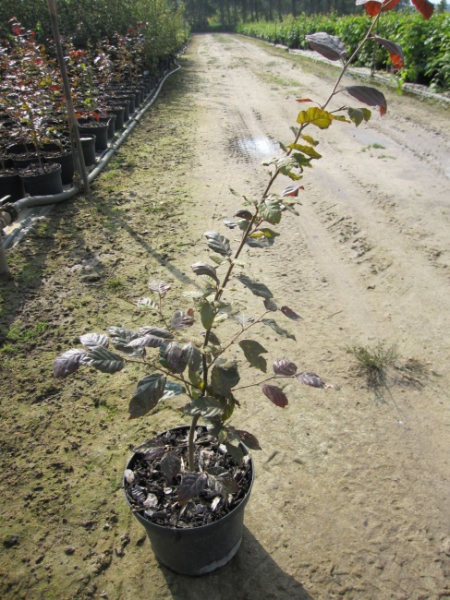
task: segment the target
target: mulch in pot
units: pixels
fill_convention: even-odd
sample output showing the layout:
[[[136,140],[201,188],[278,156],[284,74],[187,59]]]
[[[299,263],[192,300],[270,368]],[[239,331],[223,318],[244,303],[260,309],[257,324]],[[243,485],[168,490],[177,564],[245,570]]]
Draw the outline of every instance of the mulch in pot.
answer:
[[[167,469],[161,466],[162,457],[169,451],[174,454],[186,470],[188,461],[187,434],[184,428],[167,431],[149,440],[135,450],[135,455],[130,463],[131,469],[125,473],[125,492],[133,510],[138,511],[149,520],[162,526],[185,529],[207,525],[224,517],[240,504],[250,488],[252,479],[252,465],[249,453],[245,455],[242,464],[238,464],[218,441],[201,428],[197,428],[197,438],[195,442],[195,464],[201,466],[202,472],[210,474],[201,493],[182,507],[177,501],[180,484],[183,476],[179,473],[172,477],[167,474]]]

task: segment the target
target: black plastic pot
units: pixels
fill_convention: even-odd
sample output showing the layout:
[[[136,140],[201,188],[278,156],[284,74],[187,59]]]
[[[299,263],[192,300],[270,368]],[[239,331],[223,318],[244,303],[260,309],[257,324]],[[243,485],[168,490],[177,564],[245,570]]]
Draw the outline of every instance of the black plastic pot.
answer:
[[[96,163],[96,135],[83,135],[80,139],[82,148],[85,166],[90,166]]]
[[[12,144],[6,148],[6,152],[12,160],[13,167],[19,169],[24,168],[34,163],[39,162],[36,152],[35,147],[30,144],[20,143]]]
[[[57,154],[57,153],[50,155],[45,155],[44,159],[46,163],[57,163],[61,165],[61,176],[63,184],[72,184],[73,180],[74,172],[74,164],[73,155],[71,151],[66,152]]]
[[[126,91],[126,93],[124,90],[123,95],[129,102],[129,114],[131,115],[135,112],[136,108],[135,98],[135,94],[131,92]]]
[[[123,128],[124,124],[124,119],[125,107],[122,106],[112,105],[108,107],[108,112],[112,114],[116,117],[114,125],[115,131],[116,132]]]
[[[112,96],[109,100],[109,104],[116,106],[123,106],[125,110],[124,111],[124,122],[128,121],[130,117],[131,113],[131,101],[128,95],[124,95],[123,93],[117,93]]]
[[[108,148],[108,123],[95,122],[84,122],[81,120],[79,120],[79,131],[81,136],[91,135],[95,135],[95,148],[96,152],[101,152]]]
[[[246,495],[237,507],[221,519],[210,524],[190,529],[182,529],[160,526],[138,512],[133,513],[140,523],[144,526],[156,557],[160,563],[175,573],[190,576],[199,576],[207,574],[226,565],[238,551],[242,540],[244,513],[245,507],[249,499],[254,479],[254,471],[253,462],[251,462],[252,474],[251,484]],[[127,468],[132,470],[137,458],[136,453],[127,464]],[[183,429],[188,431],[190,427],[181,427],[177,430]],[[247,449],[242,445],[242,450],[248,455]]]
[[[130,115],[134,113],[139,104],[139,92],[132,87],[128,85],[124,85],[122,86],[118,86],[113,88],[112,92],[115,97],[120,99],[125,98],[129,101],[129,113]]]
[[[10,196],[9,202],[10,200],[12,202],[20,199],[24,197],[24,192],[23,183],[18,172],[14,171],[8,171],[4,172],[0,171],[0,199],[6,196]]]
[[[20,177],[22,178],[25,190],[27,192],[32,196],[41,196],[54,195],[63,192],[63,188],[61,176],[61,165],[55,163],[51,163],[46,166],[51,168],[46,172],[33,174],[25,170],[20,173]]]
[[[19,143],[15,143],[10,145],[6,148],[6,152],[13,157],[15,156],[13,155],[34,154],[35,152],[35,147],[31,144]]]
[[[108,140],[110,140],[114,137],[116,130],[115,124],[116,122],[116,115],[113,113],[108,113],[108,115],[103,117],[100,117],[100,122],[107,123],[108,125],[108,129],[107,134]]]

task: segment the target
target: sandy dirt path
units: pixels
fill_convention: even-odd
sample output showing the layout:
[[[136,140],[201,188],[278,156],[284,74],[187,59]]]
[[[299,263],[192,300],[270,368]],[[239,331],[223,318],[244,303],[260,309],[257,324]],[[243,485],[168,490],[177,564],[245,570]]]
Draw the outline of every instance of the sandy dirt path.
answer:
[[[296,329],[297,344],[284,350],[296,362],[341,386],[341,391],[326,394],[298,391],[287,415],[276,415],[263,408],[258,426],[268,461],[276,445],[278,453],[259,477],[257,489],[274,489],[269,507],[262,493],[254,500],[247,524],[278,566],[304,585],[313,598],[436,598],[449,596],[449,504],[450,494],[448,446],[450,439],[450,411],[448,391],[449,321],[449,126],[448,111],[431,111],[426,103],[388,93],[389,113],[383,119],[376,114],[370,124],[359,128],[338,124],[316,135],[323,158],[305,177],[304,201],[300,219],[286,219],[278,247],[252,265],[253,273],[305,318]],[[318,66],[306,67],[240,38],[198,38],[195,45],[200,105],[204,108],[198,134],[200,149],[199,185],[210,178],[215,217],[228,215],[231,209],[228,186],[250,194],[261,188],[260,161],[273,153],[272,143],[289,141],[289,129],[299,109],[293,98],[306,96],[323,102],[331,85]],[[417,367],[410,379],[398,370],[384,390],[368,390],[348,374],[351,359],[344,347],[361,344],[373,348],[378,343],[396,346],[404,365]],[[261,527],[261,509],[267,514],[266,526]]]
[[[144,424],[126,424],[123,432],[115,422],[94,412],[88,401],[96,378],[64,384],[61,405],[51,408],[59,419],[65,398],[80,398],[72,416],[78,426],[77,451],[95,457],[80,478],[76,454],[72,454],[77,481],[92,482],[92,471],[116,471],[114,483],[88,495],[83,508],[68,490],[74,517],[59,532],[57,517],[42,516],[49,541],[35,570],[30,570],[44,536],[31,536],[23,544],[5,544],[4,598],[88,598],[169,600],[258,600],[262,599],[433,600],[450,597],[450,398],[450,259],[450,123],[448,109],[384,90],[388,100],[388,114],[359,127],[337,122],[327,131],[314,131],[323,159],[305,174],[300,217],[285,217],[277,229],[281,234],[271,250],[249,249],[244,261],[246,274],[268,285],[280,305],[287,304],[304,318],[299,323],[276,318],[296,339],[283,338],[268,328],[259,330],[270,360],[290,357],[302,370],[315,371],[336,388],[324,391],[290,384],[286,389],[291,404],[281,412],[254,390],[246,391],[236,425],[257,435],[263,449],[254,453],[257,477],[245,518],[246,528],[241,551],[225,569],[201,579],[181,578],[158,566],[137,523],[128,515],[120,493],[120,470],[128,447],[144,430]],[[160,245],[139,215],[128,221],[115,212],[108,225],[114,244],[105,252],[107,235],[91,243],[110,273],[124,278],[136,296],[142,288],[142,277],[168,278],[178,287],[193,284],[188,265],[206,257],[202,233],[213,228],[233,240],[238,237],[222,224],[241,205],[229,188],[258,199],[268,178],[260,163],[278,152],[278,141],[289,144],[299,107],[294,98],[307,97],[324,102],[332,84],[333,70],[236,35],[195,36],[182,62],[183,72],[174,76],[168,98],[167,126],[154,133],[150,119],[122,153],[137,168],[124,178],[123,163],[102,180],[98,189],[131,215],[139,200],[154,208],[160,195],[184,192],[186,197],[169,219],[174,238]],[[373,387],[355,373],[355,359],[346,349],[357,345],[372,349],[396,347],[397,359],[388,371],[384,385]],[[95,305],[82,330],[99,329],[99,314],[105,306],[113,318],[122,315],[127,306],[82,290],[83,301]],[[145,133],[163,138],[167,151],[162,165],[145,150]],[[42,283],[48,294],[70,288],[70,281],[55,271]],[[237,283],[235,296],[249,314],[260,309]],[[15,489],[22,490],[24,465],[16,458]],[[156,193],[148,184],[149,170],[161,170]],[[81,331],[64,312],[71,339]],[[58,260],[77,262],[59,243]],[[162,420],[160,411],[146,422],[157,431]],[[47,563],[54,580],[37,575]],[[16,578],[11,575],[15,559],[22,562]],[[16,423],[28,413],[22,408],[12,419]],[[89,521],[82,514],[88,505],[94,514]],[[173,426],[179,418],[174,412],[168,416]],[[38,407],[31,412],[35,420],[41,419]],[[61,227],[67,216],[58,208]],[[66,434],[70,440],[72,425],[66,422]],[[290,183],[279,180],[276,192]],[[75,527],[84,518],[81,534]]]

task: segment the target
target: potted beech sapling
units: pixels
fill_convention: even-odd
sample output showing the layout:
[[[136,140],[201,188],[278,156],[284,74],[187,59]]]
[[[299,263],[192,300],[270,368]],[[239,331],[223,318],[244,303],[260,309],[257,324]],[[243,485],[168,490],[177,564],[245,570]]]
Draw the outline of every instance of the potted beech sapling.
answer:
[[[290,357],[273,357],[270,367],[265,355],[269,352],[251,333],[261,327],[271,327],[280,335],[292,337],[279,321],[282,317],[296,321],[300,318],[291,307],[278,305],[269,288],[246,273],[239,260],[246,248],[272,248],[279,234],[275,229],[285,214],[297,215],[298,197],[305,169],[321,158],[313,131],[328,129],[335,121],[357,125],[371,118],[370,109],[343,105],[344,93],[367,105],[378,107],[382,116],[387,110],[385,96],[370,86],[342,86],[342,78],[358,51],[368,39],[374,39],[388,49],[397,66],[402,60],[401,48],[372,34],[380,16],[380,2],[359,2],[365,4],[374,17],[358,50],[347,60],[345,45],[337,38],[322,32],[307,37],[312,48],[329,59],[342,62],[342,69],[328,98],[322,105],[305,98],[298,101],[314,105],[299,112],[291,143],[281,145],[281,154],[267,163],[268,182],[259,199],[244,198],[243,205],[225,224],[241,234],[236,248],[227,237],[216,231],[205,232],[211,262],[200,260],[190,267],[199,278],[199,291],[190,294],[195,307],[186,306],[168,317],[164,304],[171,286],[162,281],[149,282],[150,296],[137,302],[158,316],[155,321],[136,330],[110,326],[108,335],[92,333],[81,336],[82,349],[72,349],[56,358],[53,369],[55,377],[64,377],[84,366],[111,374],[119,372],[127,365],[145,365],[149,373],[139,381],[129,405],[130,419],[145,417],[160,403],[178,395],[187,397],[183,412],[190,421],[189,425],[167,431],[137,446],[124,474],[124,487],[127,500],[138,519],[146,528],[156,555],[160,562],[180,574],[199,575],[214,570],[227,562],[239,548],[242,533],[243,509],[248,499],[254,474],[252,460],[247,450],[258,450],[259,443],[252,433],[238,428],[238,411],[249,387],[260,386],[261,392],[278,410],[289,404],[283,385],[292,381],[322,389],[329,387],[315,372],[301,372]],[[260,302],[260,315],[248,318],[234,308],[232,286],[242,286]],[[261,382],[241,383],[240,363],[232,358],[236,352],[256,371],[261,371]],[[278,193],[275,189],[282,176],[288,176],[294,183]],[[397,2],[383,3],[384,10]],[[429,10],[429,2],[420,5]],[[338,108],[330,108],[337,99]]]
[[[49,120],[54,112],[56,101],[55,91],[62,91],[55,70],[48,60],[42,48],[37,44],[34,33],[24,28],[14,18],[10,21],[14,37],[3,87],[5,91],[4,104],[5,111],[15,120],[17,129],[25,143],[26,154],[29,154],[29,146],[33,148],[32,156],[25,158],[24,169],[20,172],[26,188],[32,195],[56,194],[63,191],[61,179],[61,166],[57,163],[45,163],[43,155],[43,144],[49,142],[51,137]],[[31,163],[27,167],[26,162]]]

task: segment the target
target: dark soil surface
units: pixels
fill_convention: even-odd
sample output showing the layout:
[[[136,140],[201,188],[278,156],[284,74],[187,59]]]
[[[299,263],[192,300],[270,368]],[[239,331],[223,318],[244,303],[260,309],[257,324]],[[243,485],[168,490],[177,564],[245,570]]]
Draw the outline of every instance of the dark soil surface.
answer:
[[[286,357],[304,371],[314,371],[334,387],[323,391],[292,382],[284,388],[290,402],[284,410],[274,405],[254,386],[261,374],[247,364],[239,347],[231,347],[228,354],[240,362],[242,389],[235,393],[242,407],[233,415],[232,425],[255,434],[263,450],[253,452],[256,479],[245,514],[245,533],[240,551],[225,568],[197,580],[174,575],[157,564],[145,534],[124,500],[121,479],[132,448],[158,433],[187,422],[178,409],[186,402],[181,396],[165,401],[142,419],[127,420],[127,407],[138,380],[147,375],[142,364],[111,376],[85,369],[61,381],[51,377],[53,360],[89,332],[105,333],[109,325],[135,328],[157,324],[154,315],[136,308],[135,300],[149,295],[148,282],[157,278],[171,284],[167,310],[189,310],[198,281],[189,265],[209,259],[203,232],[217,230],[235,245],[240,235],[222,225],[242,204],[228,189],[258,199],[269,177],[260,163],[278,152],[278,140],[289,143],[300,106],[295,98],[326,99],[336,74],[331,68],[234,35],[195,36],[181,61],[182,69],[169,78],[160,97],[94,187],[90,198],[78,196],[39,218],[21,242],[7,253],[12,277],[0,281],[0,498],[0,598],[7,600],[136,600],[269,600],[434,600],[450,598],[450,400],[450,294],[448,233],[450,226],[450,121],[447,107],[387,91],[388,113],[358,127],[335,122],[328,131],[312,131],[323,159],[304,175],[300,216],[284,216],[272,249],[249,248],[241,257],[246,275],[269,286],[279,306],[286,305],[304,318],[294,323],[279,312],[274,319],[291,337],[259,324],[250,335],[266,347],[267,362]],[[247,316],[261,315],[261,301],[233,279],[233,300]],[[361,347],[383,359],[374,373],[361,375]],[[196,323],[189,335],[200,336],[201,324]],[[276,192],[293,182],[278,181]],[[223,340],[233,338],[225,326]]]

